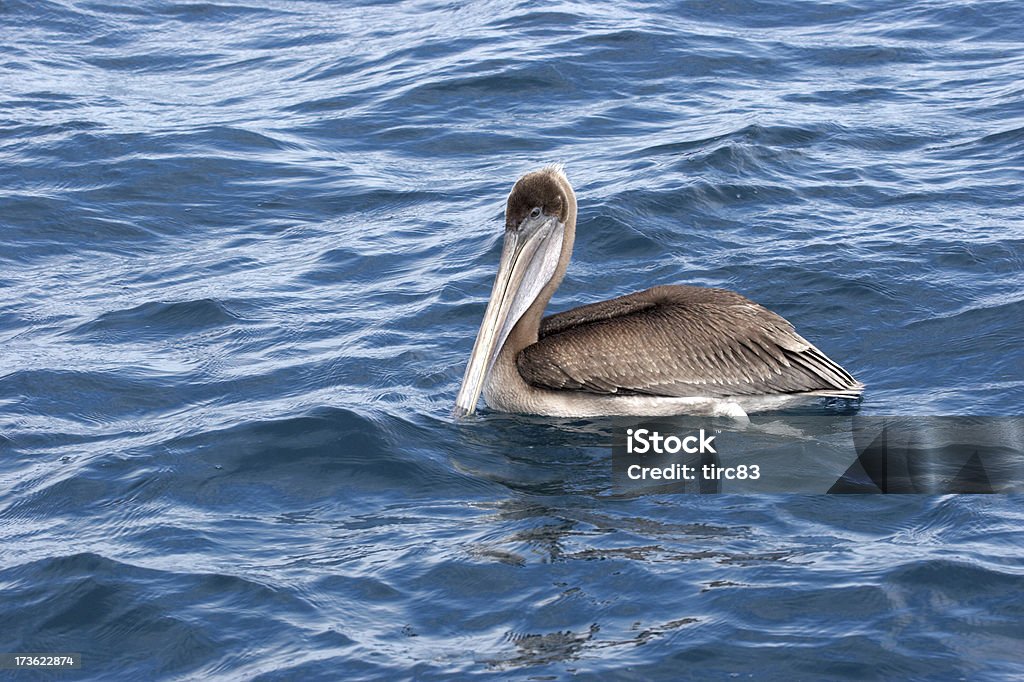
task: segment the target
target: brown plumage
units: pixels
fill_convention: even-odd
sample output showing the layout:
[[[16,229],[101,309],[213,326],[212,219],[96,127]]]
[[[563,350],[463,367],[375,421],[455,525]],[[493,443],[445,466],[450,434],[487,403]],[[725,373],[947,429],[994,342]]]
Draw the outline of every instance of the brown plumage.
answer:
[[[525,381],[535,387],[605,394],[638,394],[679,397],[700,396],[715,397],[836,390],[838,395],[861,386],[853,377],[799,335],[785,319],[732,291],[688,286],[660,286],[618,298],[584,306],[543,318],[537,342],[520,351],[515,366]]]
[[[568,222],[570,203],[561,188],[544,173],[527,174],[517,182],[509,196],[506,207],[506,230],[515,230],[531,212],[535,208],[540,208],[544,214],[557,217],[563,223]]]

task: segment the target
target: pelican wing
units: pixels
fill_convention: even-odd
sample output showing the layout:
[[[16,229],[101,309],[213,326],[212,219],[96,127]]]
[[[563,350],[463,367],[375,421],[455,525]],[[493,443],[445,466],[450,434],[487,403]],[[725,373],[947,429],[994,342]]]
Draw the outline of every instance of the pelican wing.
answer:
[[[661,396],[726,396],[820,391],[845,396],[856,396],[863,385],[798,334],[788,321],[738,294],[726,290],[685,286],[661,286],[599,303],[587,305],[544,318],[537,342],[523,349],[517,357],[517,368],[526,382],[537,387],[605,394],[643,394]]]

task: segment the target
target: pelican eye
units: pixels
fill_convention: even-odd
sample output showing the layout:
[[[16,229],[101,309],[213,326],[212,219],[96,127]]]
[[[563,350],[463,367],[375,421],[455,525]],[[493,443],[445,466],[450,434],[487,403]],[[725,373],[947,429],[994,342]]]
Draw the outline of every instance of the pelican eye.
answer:
[[[539,207],[534,207],[530,213],[530,217],[533,219],[539,218],[542,212],[541,208]]]

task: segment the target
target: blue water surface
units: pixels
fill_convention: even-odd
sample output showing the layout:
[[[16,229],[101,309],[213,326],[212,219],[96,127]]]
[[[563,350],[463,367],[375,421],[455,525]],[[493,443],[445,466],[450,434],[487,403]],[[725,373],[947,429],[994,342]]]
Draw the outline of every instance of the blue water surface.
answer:
[[[606,424],[488,414],[457,424],[449,414],[498,261],[504,197],[520,173],[562,161],[581,201],[574,259],[551,308],[558,310],[668,282],[727,287],[776,311],[868,385],[861,413],[1020,415],[1024,394],[1024,4],[1015,1],[707,0],[632,2],[418,2],[1,0],[0,16],[0,652],[81,652],[81,670],[36,675],[46,679],[794,679],[1009,679],[1024,676],[1024,509],[1016,496],[757,496],[619,495],[612,489]]]

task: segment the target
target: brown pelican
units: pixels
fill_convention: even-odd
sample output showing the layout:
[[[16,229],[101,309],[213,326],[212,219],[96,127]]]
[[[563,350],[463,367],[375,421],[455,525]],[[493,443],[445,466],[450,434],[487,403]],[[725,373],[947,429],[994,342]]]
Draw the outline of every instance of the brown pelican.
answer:
[[[722,289],[678,285],[661,286],[541,318],[544,310],[564,276],[572,253],[578,205],[572,188],[560,165],[525,174],[516,182],[507,200],[504,244],[492,292],[456,399],[456,416],[473,414],[481,393],[492,410],[560,416],[704,414],[742,416],[751,411],[773,409],[812,397],[858,398],[864,386],[799,334],[787,320],[738,294]]]

